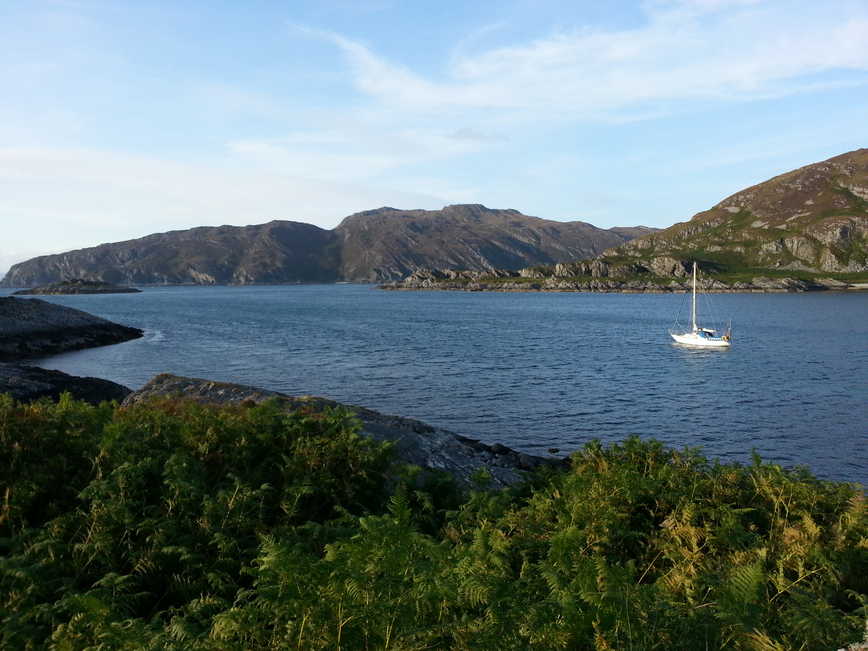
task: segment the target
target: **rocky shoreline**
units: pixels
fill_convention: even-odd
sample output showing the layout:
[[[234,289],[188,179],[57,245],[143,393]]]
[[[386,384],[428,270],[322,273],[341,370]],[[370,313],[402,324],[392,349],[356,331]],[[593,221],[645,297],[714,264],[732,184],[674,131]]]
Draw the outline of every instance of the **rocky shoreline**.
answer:
[[[69,392],[73,398],[94,404],[112,400],[121,401],[131,393],[131,389],[119,384],[99,378],[72,376],[62,372],[14,363],[0,363],[0,394],[4,393],[21,402],[28,402],[42,398],[58,399],[62,393]]]
[[[91,281],[80,279],[71,279],[38,287],[16,291],[12,295],[60,295],[93,294],[134,293],[141,293],[140,289],[98,281]]]
[[[547,269],[528,268],[517,271],[495,270],[484,272],[457,270],[420,269],[401,281],[379,285],[380,290],[429,290],[519,292],[541,291],[563,292],[642,293],[683,293],[691,291],[691,283],[682,261],[672,260],[664,268],[640,271],[627,266],[622,267],[601,262],[559,264]],[[739,281],[728,284],[714,278],[702,278],[697,284],[706,293],[781,293],[819,291],[849,291],[868,290],[868,283],[849,283],[831,277],[806,280],[800,278],[755,276],[748,281]]]
[[[128,341],[143,336],[143,330],[114,323],[79,310],[54,304],[38,299],[25,299],[3,296],[0,300],[0,361],[18,361],[24,359]]]
[[[327,408],[342,407],[353,413],[362,423],[361,434],[379,441],[390,441],[394,446],[397,458],[403,462],[427,469],[447,472],[465,487],[472,485],[474,476],[482,469],[488,472],[493,487],[505,487],[521,480],[523,473],[542,465],[558,465],[566,462],[561,459],[545,458],[517,452],[499,444],[491,445],[410,419],[387,415],[369,409],[312,396],[295,397],[260,388],[164,374],[155,377],[137,391],[103,379],[77,377],[20,363],[26,358],[126,341],[143,335],[141,330],[113,323],[90,314],[37,299],[8,298],[0,298],[0,392],[22,402],[44,398],[57,399],[64,392],[92,404],[115,400],[126,406],[150,399],[179,398],[213,405],[254,403],[276,398],[287,411],[301,408],[319,411]]]
[[[63,392],[69,392],[74,398],[94,404],[110,400],[122,400],[132,391],[128,388],[105,379],[71,376],[64,373],[23,364],[25,359],[86,348],[118,343],[141,337],[144,333],[136,328],[120,325],[81,311],[40,300],[3,297],[0,301],[0,394],[5,393],[20,401],[30,401],[42,398],[58,399]]]
[[[505,487],[521,480],[523,471],[529,471],[543,465],[562,465],[568,461],[560,458],[549,458],[521,453],[499,444],[489,445],[416,420],[383,414],[367,408],[339,403],[325,398],[310,396],[292,396],[256,387],[164,374],[153,377],[144,387],[126,396],[121,406],[126,406],[150,399],[167,398],[179,398],[212,405],[249,404],[275,399],[288,411],[304,408],[319,411],[327,408],[342,407],[353,413],[362,423],[361,435],[380,441],[389,441],[394,444],[396,455],[401,461],[427,469],[447,472],[463,486],[470,486],[474,475],[481,470],[488,471],[493,487]]]

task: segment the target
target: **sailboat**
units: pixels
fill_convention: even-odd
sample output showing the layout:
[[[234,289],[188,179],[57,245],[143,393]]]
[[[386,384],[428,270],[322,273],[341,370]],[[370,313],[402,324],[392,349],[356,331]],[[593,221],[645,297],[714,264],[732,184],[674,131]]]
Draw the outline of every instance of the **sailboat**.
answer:
[[[670,330],[670,335],[677,343],[692,346],[725,348],[731,346],[731,329],[728,329],[722,336],[717,334],[716,330],[698,326],[697,321],[696,296],[697,296],[697,265],[694,260],[693,265],[692,306],[692,326],[689,331],[679,332]]]

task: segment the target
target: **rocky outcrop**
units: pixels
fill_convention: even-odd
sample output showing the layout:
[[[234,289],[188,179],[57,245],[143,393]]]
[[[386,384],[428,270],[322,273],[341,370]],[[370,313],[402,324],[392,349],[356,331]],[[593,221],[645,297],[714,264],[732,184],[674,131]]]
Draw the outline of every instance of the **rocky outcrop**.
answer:
[[[0,298],[0,361],[11,361],[98,346],[118,343],[141,337],[144,333],[139,329],[117,324],[81,311],[47,302],[40,299],[24,299],[12,297]]]
[[[65,392],[70,393],[73,398],[94,404],[112,400],[120,402],[131,393],[130,389],[119,384],[99,378],[71,376],[59,371],[11,363],[0,363],[0,394],[8,394],[18,401],[27,402],[44,397],[56,400]]]
[[[421,267],[447,267],[483,271],[499,268],[511,269],[589,257],[653,230],[646,227],[600,229],[584,222],[558,222],[531,217],[514,210],[493,210],[480,205],[454,205],[435,211],[382,208],[351,215],[332,231],[299,222],[273,221],[266,224],[241,227],[204,227],[152,235],[138,239],[36,258],[14,265],[0,284],[7,287],[29,287],[77,278],[132,285],[189,284],[311,283],[340,281],[373,282],[399,279]]]
[[[395,446],[397,456],[404,462],[425,468],[446,471],[464,485],[469,485],[474,474],[481,469],[488,469],[494,486],[504,486],[520,481],[523,471],[531,470],[542,464],[559,464],[564,462],[519,453],[501,445],[488,445],[415,420],[387,415],[361,407],[341,404],[324,398],[306,396],[296,397],[254,387],[163,374],[155,377],[139,390],[132,393],[124,400],[123,405],[129,405],[155,398],[182,398],[205,404],[236,404],[276,399],[286,410],[294,410],[302,407],[317,410],[330,407],[345,407],[355,414],[362,424],[362,434],[381,441],[391,441]]]
[[[141,293],[139,289],[97,281],[90,281],[82,279],[72,279],[39,287],[16,291],[13,295],[56,295],[89,294],[128,293]]]
[[[401,281],[380,285],[380,289],[393,290],[525,291],[621,292],[626,293],[654,292],[691,292],[692,282],[686,271],[687,261],[670,260],[652,269],[639,265],[611,265],[598,261],[524,270],[517,272],[488,274],[481,272],[430,270],[419,270]],[[702,277],[696,285],[704,292],[726,293],[733,292],[796,292],[834,290],[858,290],[867,288],[864,283],[849,283],[831,278],[821,278],[810,281],[796,278],[756,276],[749,280],[726,283],[713,277]],[[670,271],[669,276],[664,276],[661,272]]]

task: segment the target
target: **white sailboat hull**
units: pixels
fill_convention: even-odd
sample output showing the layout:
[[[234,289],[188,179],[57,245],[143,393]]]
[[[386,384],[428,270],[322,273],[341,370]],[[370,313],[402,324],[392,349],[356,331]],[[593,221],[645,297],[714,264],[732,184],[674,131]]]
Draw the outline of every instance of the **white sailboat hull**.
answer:
[[[728,348],[731,344],[731,328],[722,336],[718,336],[716,330],[699,326],[697,322],[697,306],[696,302],[697,288],[697,263],[693,261],[691,319],[692,329],[686,332],[678,332],[668,331],[676,343],[693,347],[712,348]]]
[[[669,333],[676,343],[685,345],[701,347],[706,347],[723,348],[730,347],[731,340],[707,335],[703,335],[697,332],[689,332],[687,333]]]

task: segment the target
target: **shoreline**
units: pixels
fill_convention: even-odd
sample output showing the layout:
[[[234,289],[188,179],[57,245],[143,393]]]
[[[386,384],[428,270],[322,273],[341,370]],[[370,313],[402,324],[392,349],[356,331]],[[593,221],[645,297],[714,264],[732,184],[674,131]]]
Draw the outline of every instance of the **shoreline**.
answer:
[[[657,288],[640,289],[636,288],[605,288],[607,289],[528,287],[524,288],[514,287],[481,287],[405,286],[377,285],[377,289],[388,291],[439,291],[513,293],[579,293],[596,294],[611,293],[634,294],[689,294],[691,290],[682,288],[675,289]],[[864,286],[849,286],[845,288],[832,288],[816,287],[801,289],[773,288],[745,288],[741,289],[729,288],[717,288],[701,289],[702,293],[709,294],[785,294],[818,293],[851,294],[863,292],[868,292],[868,284],[859,284]]]

